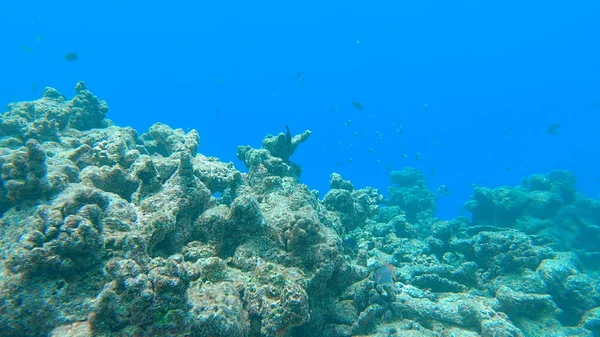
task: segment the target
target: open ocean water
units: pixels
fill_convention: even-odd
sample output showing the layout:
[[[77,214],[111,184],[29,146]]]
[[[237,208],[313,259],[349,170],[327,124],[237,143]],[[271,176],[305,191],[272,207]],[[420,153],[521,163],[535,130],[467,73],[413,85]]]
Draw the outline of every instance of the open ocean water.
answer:
[[[4,1],[0,6],[0,236],[0,336],[326,336],[600,336],[600,38],[600,1],[535,1],[522,2],[359,1],[160,2],[120,1],[86,2]]]

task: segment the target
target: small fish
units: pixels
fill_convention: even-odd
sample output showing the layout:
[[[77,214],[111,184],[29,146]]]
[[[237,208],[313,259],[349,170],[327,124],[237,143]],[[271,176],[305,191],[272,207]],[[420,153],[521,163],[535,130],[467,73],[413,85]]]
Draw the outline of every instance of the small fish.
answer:
[[[288,125],[286,123],[285,127],[286,125],[286,140],[288,144],[291,144],[292,140],[292,138],[290,130]]]
[[[358,132],[354,132],[353,135],[355,138],[358,137]]]
[[[27,54],[31,54],[33,51],[33,49],[27,46],[22,46],[21,48],[22,52],[26,53]]]
[[[295,76],[295,79],[301,83],[304,83],[304,78],[302,72],[298,72]]]
[[[559,129],[561,125],[559,124],[551,124],[547,129],[547,133],[551,135],[558,135],[559,133]]]
[[[374,273],[374,278],[377,284],[382,285],[391,285],[393,286],[396,279],[395,270],[393,265],[389,263],[389,265],[382,266],[376,269]]]
[[[408,158],[408,155],[406,154],[402,154],[402,158],[404,159]]]
[[[44,40],[46,38],[42,35],[37,35],[35,38],[36,43],[37,42],[40,42]]]
[[[504,135],[508,136],[512,134],[513,129],[512,128],[508,128],[504,130]]]
[[[332,107],[331,111],[335,112],[339,109],[337,107]]]
[[[217,106],[216,112],[216,116],[219,116],[220,112],[220,108],[218,107]]]
[[[505,170],[506,172],[510,172],[511,171],[511,167],[506,167]]]
[[[352,101],[352,103],[353,107],[359,110],[363,110],[363,107],[361,103],[357,101]]]
[[[416,153],[415,156],[415,160],[419,160],[420,158],[420,153]]]
[[[368,152],[372,154],[375,154],[375,150],[373,148],[369,148]]]
[[[344,125],[344,126],[348,126],[352,125],[352,120],[349,120],[345,122]]]
[[[65,60],[69,62],[72,62],[78,60],[78,54],[74,52],[70,52],[65,55]]]

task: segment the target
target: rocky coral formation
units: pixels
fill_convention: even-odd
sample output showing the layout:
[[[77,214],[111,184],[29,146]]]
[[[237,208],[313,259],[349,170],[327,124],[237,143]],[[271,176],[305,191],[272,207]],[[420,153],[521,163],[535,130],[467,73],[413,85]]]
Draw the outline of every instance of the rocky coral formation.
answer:
[[[576,192],[575,185],[575,178],[571,173],[564,171],[553,171],[546,175],[534,174],[524,179],[519,187],[501,187],[494,189],[476,186],[471,200],[465,203],[465,208],[473,214],[473,223],[478,226],[499,227],[513,228],[528,234],[539,243],[559,250],[570,251],[576,250],[581,251],[580,257],[600,264],[600,250],[597,243],[600,238],[600,202],[586,197]]]
[[[289,159],[296,150],[298,145],[306,141],[312,133],[309,129],[300,134],[293,137],[289,134],[280,133],[276,136],[270,135],[266,136],[263,140],[261,149],[254,149],[249,146],[238,146],[237,156],[245,165],[249,169],[251,174],[258,175],[257,179],[269,176],[292,177],[298,178],[301,173],[301,167],[297,164],[293,163]]]
[[[350,181],[344,180],[338,173],[333,173],[330,178],[330,190],[325,196],[323,202],[325,206],[328,210],[336,212],[339,216],[343,226],[347,230],[351,230],[364,224],[365,220],[369,217],[375,216],[379,211],[379,207],[383,200],[383,196],[379,194],[377,190],[369,187],[361,190],[355,190],[353,185]]]
[[[414,222],[420,219],[432,219],[436,208],[436,199],[434,193],[427,188],[426,180],[423,172],[411,167],[406,167],[400,171],[390,171],[391,182],[396,185],[390,186],[388,191],[389,195],[389,199],[388,204],[399,206],[404,212],[407,218],[410,222]]]
[[[527,177],[520,186],[492,189],[477,187],[467,207],[473,214],[473,220],[462,217],[447,221],[434,218],[435,195],[427,189],[423,173],[411,167],[391,172],[392,185],[387,200],[373,188],[358,189],[335,172],[330,178],[330,189],[320,201],[319,193],[298,182],[300,167],[288,159],[310,135],[310,130],[293,137],[290,132],[264,138],[262,148],[238,147],[238,156],[250,172],[241,174],[233,165],[198,153],[199,134],[156,124],[141,136],[131,128],[114,126],[105,116],[108,107],[79,83],[72,101],[48,87],[41,100],[11,104],[0,121],[0,244],[3,267],[0,273],[0,335],[5,336],[297,336],[341,337],[356,336],[591,336],[600,334],[600,289],[597,246],[600,202],[576,194],[573,176],[561,171]],[[393,282],[378,282],[372,275],[378,267],[392,265]]]

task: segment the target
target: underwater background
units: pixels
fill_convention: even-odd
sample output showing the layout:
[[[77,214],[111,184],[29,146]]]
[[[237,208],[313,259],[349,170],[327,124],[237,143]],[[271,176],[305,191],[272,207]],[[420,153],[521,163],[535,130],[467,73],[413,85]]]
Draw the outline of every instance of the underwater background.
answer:
[[[0,13],[2,36],[0,103],[37,98],[46,85],[68,94],[76,81],[83,80],[111,105],[110,119],[143,132],[158,120],[175,128],[196,128],[201,135],[200,152],[239,164],[234,152],[237,144],[256,144],[264,134],[283,131],[287,123],[292,131],[313,130],[313,138],[295,156],[303,167],[302,181],[318,191],[326,191],[330,172],[337,171],[360,187],[372,186],[385,191],[389,182],[387,168],[400,169],[407,164],[424,170],[432,190],[446,184],[451,194],[438,200],[438,215],[446,219],[456,215],[475,184],[485,186],[516,185],[524,175],[564,168],[576,174],[578,191],[595,198],[600,190],[598,124],[600,109],[600,47],[598,41],[600,4],[596,1],[541,1],[489,3],[470,1],[443,3],[435,1],[227,2],[200,2],[176,1],[172,3],[107,1],[100,4],[71,1],[51,2],[4,2]],[[63,57],[70,52],[78,53],[79,60],[67,63]],[[561,124],[556,136],[546,132],[552,124]],[[352,101],[361,102],[363,110],[354,109]]]
[[[600,106],[600,2],[535,1],[521,2],[356,2],[263,2],[13,1],[0,5],[0,336],[384,337],[393,336],[449,337],[600,336],[600,143],[598,137]]]

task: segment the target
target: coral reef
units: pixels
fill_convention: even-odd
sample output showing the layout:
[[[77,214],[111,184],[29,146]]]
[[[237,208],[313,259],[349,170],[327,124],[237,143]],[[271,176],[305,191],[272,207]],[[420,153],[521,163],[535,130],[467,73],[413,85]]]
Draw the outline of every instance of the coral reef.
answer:
[[[240,145],[237,154],[249,173],[239,172],[234,165],[198,153],[199,135],[157,123],[141,135],[131,128],[116,126],[105,117],[108,107],[79,82],[72,101],[48,87],[40,100],[10,104],[0,120],[0,244],[3,267],[0,271],[0,336],[229,336],[233,337],[466,336],[600,336],[600,252],[597,245],[600,231],[600,202],[577,194],[571,173],[560,171],[529,176],[518,187],[476,188],[466,207],[474,216],[445,220],[434,218],[436,197],[427,187],[423,173],[411,167],[392,172],[388,199],[372,188],[355,189],[352,182],[333,172],[329,189],[321,201],[319,194],[299,182],[301,167],[289,160],[298,147],[310,137],[310,130],[292,137],[290,132],[266,136],[260,149]],[[373,272],[386,265],[387,282],[377,282]]]
[[[364,224],[365,220],[369,217],[375,216],[379,211],[379,206],[383,201],[383,196],[379,194],[377,190],[369,187],[361,190],[355,190],[351,182],[342,179],[341,174],[333,173],[330,178],[330,190],[324,197],[323,203],[328,210],[336,212],[339,216],[342,223],[346,230],[351,230]]]
[[[391,206],[395,205],[400,207],[404,212],[407,218],[410,222],[414,222],[420,219],[432,219],[436,208],[436,199],[434,193],[427,188],[427,186],[424,174],[420,171],[411,167],[406,167],[400,171],[390,171],[391,182],[396,185],[390,186],[388,192],[390,197],[388,203]]]
[[[586,197],[576,192],[575,185],[575,178],[571,173],[564,171],[553,171],[546,175],[535,174],[523,179],[521,186],[511,187],[501,187],[494,189],[475,186],[472,198],[465,203],[465,208],[472,213],[473,224],[479,226],[514,228],[527,234],[539,243],[556,249],[565,251],[580,250],[583,254],[582,258],[600,262],[598,254],[598,240],[600,236],[600,202]]]
[[[249,146],[238,146],[237,156],[251,172],[259,176],[255,178],[270,176],[289,177],[299,178],[302,168],[297,164],[293,163],[289,159],[296,150],[298,145],[306,141],[311,134],[311,130],[305,130],[302,134],[292,137],[282,133],[277,136],[269,135],[262,140],[262,149],[254,149]]]

